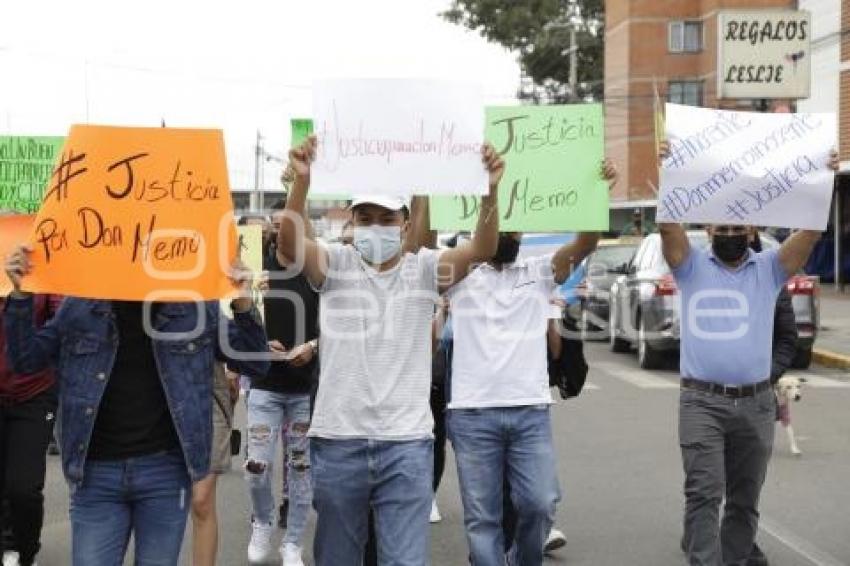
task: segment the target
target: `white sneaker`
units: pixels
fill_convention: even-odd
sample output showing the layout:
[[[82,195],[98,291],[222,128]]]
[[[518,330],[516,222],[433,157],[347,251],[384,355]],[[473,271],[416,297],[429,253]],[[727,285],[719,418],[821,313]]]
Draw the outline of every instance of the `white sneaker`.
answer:
[[[432,506],[429,519],[431,524],[441,522],[442,518],[437,505],[436,498],[432,502]]]
[[[283,543],[280,549],[280,553],[282,558],[282,566],[304,566],[301,555],[302,549],[298,546],[292,543]]]
[[[564,533],[555,528],[552,528],[547,538],[547,540],[544,546],[544,552],[550,552],[565,546],[567,542]]]
[[[274,524],[264,524],[252,522],[252,534],[248,548],[247,554],[249,563],[256,564],[263,564],[271,561],[273,551],[271,538],[275,530]]]
[[[2,566],[19,566],[19,554],[14,551],[5,551],[2,557]]]

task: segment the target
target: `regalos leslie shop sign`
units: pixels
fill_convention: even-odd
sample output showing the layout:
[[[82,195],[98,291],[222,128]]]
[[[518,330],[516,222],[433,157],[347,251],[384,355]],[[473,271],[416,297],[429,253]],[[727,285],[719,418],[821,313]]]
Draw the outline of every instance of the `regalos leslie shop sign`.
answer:
[[[812,31],[810,14],[806,11],[778,10],[746,11],[731,10],[722,12],[718,16],[718,90],[720,98],[784,98],[795,99],[808,98],[810,94],[811,68],[810,40]]]

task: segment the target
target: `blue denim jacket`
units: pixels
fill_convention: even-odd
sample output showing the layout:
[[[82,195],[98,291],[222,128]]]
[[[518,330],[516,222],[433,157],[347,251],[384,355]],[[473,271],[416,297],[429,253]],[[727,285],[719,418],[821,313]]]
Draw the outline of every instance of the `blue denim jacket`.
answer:
[[[56,368],[60,405],[57,434],[61,448],[64,473],[70,483],[82,483],[87,453],[99,406],[115,360],[118,344],[117,328],[111,302],[67,297],[52,320],[37,330],[33,323],[33,298],[24,298],[8,298],[4,318],[9,361],[16,372],[27,374],[52,366]],[[214,358],[226,361],[231,368],[246,375],[264,376],[268,369],[268,361],[232,359],[233,352],[267,352],[267,339],[256,310],[238,315],[220,328],[219,303],[214,301],[205,303],[161,303],[156,305],[151,318],[154,355],[166,398],[190,476],[196,482],[209,472],[212,435],[212,387]],[[229,339],[229,348],[221,347]]]

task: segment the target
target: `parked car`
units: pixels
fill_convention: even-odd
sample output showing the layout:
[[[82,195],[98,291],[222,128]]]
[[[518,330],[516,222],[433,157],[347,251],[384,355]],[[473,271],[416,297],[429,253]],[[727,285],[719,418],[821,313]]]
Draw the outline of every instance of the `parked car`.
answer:
[[[639,365],[646,369],[658,368],[678,356],[680,335],[680,296],[674,279],[662,255],[660,234],[653,234],[646,237],[629,262],[620,268],[610,291],[609,340],[611,349],[616,352],[629,352],[633,345],[637,350]],[[810,365],[812,348],[816,338],[819,321],[819,278],[798,273],[788,280],[787,290],[791,293],[799,335],[794,368],[805,368]],[[707,234],[703,231],[687,231],[691,246],[704,247],[709,245]],[[765,250],[780,246],[774,238],[761,233],[762,244]]]
[[[596,250],[583,261],[579,268],[585,276],[576,287],[576,294],[580,303],[581,321],[580,327],[584,333],[585,339],[607,339],[609,322],[610,290],[615,280],[629,262],[641,242],[641,237],[628,237],[600,240]]]

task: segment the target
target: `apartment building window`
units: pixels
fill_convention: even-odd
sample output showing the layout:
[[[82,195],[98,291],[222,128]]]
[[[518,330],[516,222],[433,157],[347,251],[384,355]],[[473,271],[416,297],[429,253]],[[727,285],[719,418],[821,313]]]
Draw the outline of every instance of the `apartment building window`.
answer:
[[[668,101],[672,103],[693,106],[703,106],[703,85],[702,81],[671,81],[668,86]]]
[[[671,53],[692,53],[701,51],[703,46],[703,26],[701,21],[673,21],[669,23],[668,34],[668,48]]]

